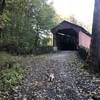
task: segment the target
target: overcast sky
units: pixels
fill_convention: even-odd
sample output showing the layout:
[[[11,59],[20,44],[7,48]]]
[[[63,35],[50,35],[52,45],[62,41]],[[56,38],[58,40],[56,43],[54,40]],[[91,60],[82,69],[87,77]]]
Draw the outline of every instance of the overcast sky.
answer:
[[[78,20],[84,23],[85,24],[93,23],[92,22],[93,16],[94,4],[94,0],[48,0],[53,2],[53,5],[55,9],[58,14],[64,17],[67,17],[71,15],[74,15],[77,19]]]

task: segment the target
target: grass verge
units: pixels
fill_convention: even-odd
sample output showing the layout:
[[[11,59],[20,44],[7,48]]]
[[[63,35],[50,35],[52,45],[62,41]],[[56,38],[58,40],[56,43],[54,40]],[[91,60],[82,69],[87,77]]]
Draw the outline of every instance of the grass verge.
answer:
[[[5,92],[9,92],[10,91],[19,84],[20,84],[21,81],[23,77],[24,73],[23,67],[21,65],[18,61],[18,56],[16,60],[16,57],[4,52],[0,52],[0,95]]]

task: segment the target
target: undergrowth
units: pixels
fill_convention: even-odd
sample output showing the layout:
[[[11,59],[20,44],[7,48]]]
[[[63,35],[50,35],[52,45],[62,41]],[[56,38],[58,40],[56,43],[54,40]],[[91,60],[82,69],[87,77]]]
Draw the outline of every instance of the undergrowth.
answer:
[[[2,92],[9,91],[14,88],[14,87],[20,83],[23,77],[24,71],[22,66],[20,66],[22,65],[18,63],[14,56],[11,55],[3,52],[0,52],[0,68],[1,66],[0,73],[0,90],[1,92],[4,91]]]

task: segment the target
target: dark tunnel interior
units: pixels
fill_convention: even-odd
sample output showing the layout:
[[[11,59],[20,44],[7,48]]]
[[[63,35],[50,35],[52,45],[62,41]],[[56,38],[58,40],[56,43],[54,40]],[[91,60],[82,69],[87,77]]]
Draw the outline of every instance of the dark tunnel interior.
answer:
[[[58,50],[76,50],[78,45],[78,34],[75,30],[71,29],[66,29],[62,30],[59,30],[57,34],[56,35],[56,44],[58,48]]]

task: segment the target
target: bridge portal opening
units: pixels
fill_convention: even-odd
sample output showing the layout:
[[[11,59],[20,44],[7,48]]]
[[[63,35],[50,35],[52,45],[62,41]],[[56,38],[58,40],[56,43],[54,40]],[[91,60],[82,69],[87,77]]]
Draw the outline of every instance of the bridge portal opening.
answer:
[[[78,44],[78,33],[73,29],[62,29],[64,30],[59,30],[56,35],[56,45],[59,51],[60,50],[77,50]]]

